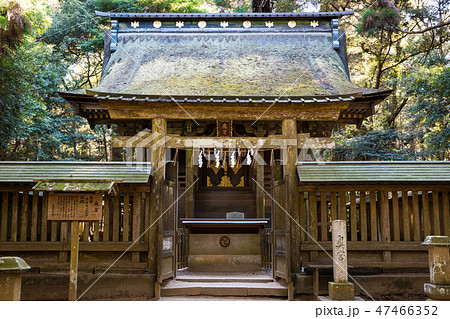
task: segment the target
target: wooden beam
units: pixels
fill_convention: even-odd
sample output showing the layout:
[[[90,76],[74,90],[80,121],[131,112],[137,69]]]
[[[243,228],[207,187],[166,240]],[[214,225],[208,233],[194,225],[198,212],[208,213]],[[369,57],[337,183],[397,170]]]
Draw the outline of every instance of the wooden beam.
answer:
[[[371,241],[376,242],[378,239],[377,215],[376,206],[376,199],[377,201],[376,195],[376,191],[371,191],[370,194],[370,223],[371,237]]]
[[[216,104],[184,103],[180,104],[172,103],[151,103],[132,101],[115,101],[101,100],[99,105],[103,108],[107,108],[112,119],[151,119],[163,117],[167,119],[184,119],[189,120],[193,118],[197,120],[230,120],[238,118],[242,120],[280,120],[297,118],[297,120],[312,121],[335,121],[339,119],[341,110],[348,108],[349,102],[302,103],[301,104],[279,103],[272,104],[268,103],[230,103]]]
[[[288,254],[286,261],[288,268],[288,278],[285,280],[289,283],[291,280],[290,275],[291,271],[295,273],[301,272],[300,251],[299,253],[300,239],[300,235],[296,223],[300,221],[298,202],[298,194],[297,190],[298,186],[298,176],[296,167],[298,156],[297,127],[297,121],[293,116],[293,118],[282,120],[282,128],[283,136],[286,140],[294,142],[293,145],[286,145],[283,149],[283,156],[284,168],[283,173],[286,184],[285,184],[288,199],[286,203],[286,209],[290,216],[286,216],[286,221],[285,225],[286,229],[286,250]],[[291,217],[296,221],[292,222]]]
[[[413,235],[414,241],[420,241],[421,239],[420,214],[419,216],[419,201],[418,192],[413,190],[412,195],[412,200],[413,220]]]
[[[103,221],[103,235],[102,242],[106,242],[110,241],[110,208],[111,198],[109,195],[105,195],[104,198],[105,204],[104,202]]]
[[[72,221],[71,234],[71,248],[70,261],[69,284],[69,301],[76,301],[77,297],[77,286],[78,266],[79,244],[79,221]]]
[[[326,197],[326,192],[320,192],[320,204],[321,214],[320,212],[321,218],[321,235],[320,239],[323,241],[327,241],[328,237],[328,207]]]
[[[18,209],[19,211],[18,200],[19,195],[18,191],[14,191],[12,197],[12,205],[11,224],[11,241],[15,242],[17,241],[18,223]]]
[[[70,261],[69,284],[69,301],[77,301],[78,274],[78,262],[79,242],[79,238],[78,234],[80,230],[80,223],[77,221],[72,221],[72,235],[70,243]]]
[[[360,223],[361,237],[361,241],[367,241],[367,211],[366,196],[366,192],[364,191],[360,191]]]
[[[331,204],[331,221],[336,220],[337,218],[337,195],[336,191],[331,191],[330,194],[331,200],[330,198]]]
[[[119,241],[120,229],[120,196],[121,195],[117,194],[113,197],[113,213],[112,220],[113,218],[112,225],[113,225],[112,230],[112,241],[117,242]]]
[[[45,252],[48,251],[71,251],[70,243],[56,242],[6,242],[4,243],[0,243],[0,251],[26,251],[30,252],[41,251]],[[80,251],[89,252],[117,252],[121,253],[129,248],[130,252],[148,251],[148,245],[143,243],[137,243],[130,247],[130,243],[120,242],[80,242]]]
[[[39,192],[35,191],[33,192],[32,201],[32,208],[31,227],[31,241],[36,241],[37,239],[38,225],[38,208]]]
[[[312,149],[329,149],[334,148],[335,144],[334,139],[321,137],[315,138],[306,137],[299,134],[300,138],[298,140],[296,134],[292,134],[289,138],[282,135],[273,135],[266,137],[205,137],[191,136],[165,135],[163,140],[161,136],[153,134],[153,132],[140,132],[133,136],[118,136],[113,138],[113,147],[119,148],[132,147],[151,147],[155,144],[163,144],[168,148],[190,149],[195,148],[240,148],[267,149],[281,149],[287,146],[293,146],[297,145],[298,148],[306,147]]]
[[[384,242],[391,242],[390,227],[390,223],[389,204],[388,191],[380,191],[380,215],[381,223],[380,221],[381,231],[381,240]],[[388,250],[383,250],[383,261],[387,262],[391,262],[391,252]]]
[[[449,198],[449,194],[448,192],[444,192],[442,193],[443,201],[442,209],[443,215],[444,235],[446,236],[450,236],[450,209]]]
[[[431,227],[429,209],[429,201],[428,190],[423,190],[422,193],[422,203],[423,221],[424,237],[429,236],[431,233]]]
[[[352,184],[348,183],[334,184],[327,183],[326,185],[322,184],[309,184],[301,183],[298,188],[299,191],[307,191],[305,192],[314,191],[338,191],[342,190],[349,191],[358,191],[364,189],[367,191],[390,191],[394,189],[398,191],[413,191],[411,190],[421,191],[424,187],[424,183],[410,184],[398,184],[386,183],[370,184],[363,182]],[[437,191],[450,191],[450,186],[447,182],[447,184],[435,185],[427,184],[426,187],[428,190]]]
[[[186,184],[185,203],[185,218],[194,218],[194,210],[195,200],[194,187],[190,187],[194,182],[194,152],[192,148],[188,148],[190,149],[186,149],[186,181],[185,186]]]
[[[142,196],[140,192],[136,193],[134,193],[133,204],[132,234],[132,241],[134,242],[138,240],[141,234],[141,227],[142,207],[141,202]],[[140,262],[140,254],[133,251],[132,256],[132,263],[136,263]]]
[[[28,224],[29,204],[29,196],[28,192],[24,192],[23,194],[22,201],[21,223],[20,228],[21,228],[20,241],[25,242],[23,241],[27,241],[27,228]]]
[[[309,192],[309,200],[308,198],[309,206],[309,235],[310,233],[311,238],[317,241],[318,240],[317,221],[317,197],[316,192]]]
[[[346,196],[347,192],[345,191],[341,191],[340,194],[339,208],[338,215],[338,219],[347,221],[347,213],[346,200]]]
[[[427,252],[427,247],[422,245],[416,242],[402,242],[404,241],[396,242],[373,242],[369,241],[363,242],[354,242],[348,241],[348,250],[375,251],[381,251],[385,250],[396,251],[420,251]],[[301,249],[306,251],[311,250],[316,250],[320,251],[322,248],[328,251],[332,251],[332,242],[330,241],[322,242],[324,241],[319,241],[318,244],[311,242],[305,242],[301,244]]]
[[[440,217],[439,200],[439,196],[438,198],[439,193],[435,191],[435,192],[432,193],[433,209],[433,231],[432,235],[441,235]]]
[[[265,212],[265,202],[264,181],[264,165],[260,164],[256,162],[256,181],[258,185],[256,187],[256,202],[257,218],[264,218]],[[261,156],[263,157],[263,153]]]
[[[306,219],[305,194],[304,192],[300,192],[298,197],[299,205],[299,223],[301,227],[298,231],[300,232],[300,238],[301,242],[310,240],[309,239],[309,238],[306,234],[307,228],[306,223],[307,217]]]
[[[43,195],[42,202],[42,206],[41,233],[41,239],[40,237],[41,242],[43,242],[47,241],[48,238],[47,237],[48,229],[47,231],[48,223],[48,192],[44,192]]]
[[[151,148],[151,159],[153,171],[151,179],[151,195],[150,199],[151,203],[150,218],[150,224],[151,226],[148,232],[149,253],[148,254],[148,270],[149,274],[157,274],[160,270],[158,257],[159,243],[162,239],[162,235],[160,227],[160,223],[163,210],[163,200],[162,196],[164,179],[165,179],[165,166],[166,159],[165,152],[165,148],[163,144],[153,144]],[[152,133],[155,133],[162,138],[165,137],[167,130],[167,123],[165,118],[152,118]]]
[[[399,208],[398,195],[398,191],[392,191],[392,208],[393,218],[392,216],[394,235],[394,241],[400,241],[400,225]]]
[[[356,198],[356,193],[357,192],[354,191],[350,192],[350,215],[351,235],[351,241],[357,241],[357,219]]]
[[[2,192],[2,202],[1,221],[0,238],[0,242],[6,242],[7,236],[7,220],[8,214],[9,196],[9,192]]]
[[[403,230],[404,236],[403,240],[406,242],[410,241],[411,235],[411,228],[410,223],[411,217],[411,213],[409,209],[409,202],[408,191],[402,191],[402,210]]]
[[[130,231],[130,193],[124,193],[124,199],[123,218],[123,232],[122,241],[126,242],[130,241],[130,235],[129,237]]]

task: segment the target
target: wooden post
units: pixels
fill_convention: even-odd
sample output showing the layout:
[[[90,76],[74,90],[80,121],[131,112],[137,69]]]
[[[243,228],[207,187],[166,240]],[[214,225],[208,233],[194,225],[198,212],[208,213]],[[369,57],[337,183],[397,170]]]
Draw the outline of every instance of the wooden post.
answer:
[[[367,242],[367,211],[366,196],[366,192],[364,191],[360,191],[360,213],[361,223],[360,221],[361,227],[361,241],[365,242],[366,240]]]
[[[194,187],[189,188],[194,182],[194,157],[193,159],[194,154],[193,149],[186,149],[186,188],[187,190],[185,194],[185,218],[194,218]]]
[[[7,236],[7,222],[8,212],[9,196],[9,192],[3,192],[2,199],[2,205],[1,220],[0,239],[1,242],[6,242]]]
[[[158,133],[160,141],[156,141],[152,144],[151,151],[151,158],[153,174],[151,180],[151,196],[150,225],[154,225],[148,231],[149,240],[148,267],[149,274],[156,274],[157,279],[157,283],[161,283],[158,274],[159,270],[158,263],[159,263],[158,256],[160,246],[159,243],[162,239],[162,235],[161,230],[157,221],[163,212],[163,197],[162,199],[163,186],[165,175],[165,164],[166,160],[165,153],[165,145],[161,144],[167,131],[167,124],[165,118],[154,118],[152,121],[152,133]],[[155,284],[155,298],[158,299],[160,295],[160,284]]]
[[[390,227],[389,204],[388,191],[380,191],[380,212],[381,224],[380,222],[381,230],[381,241],[385,243],[390,243],[391,239],[390,234]],[[383,250],[383,262],[391,262],[391,250]]]
[[[78,265],[79,243],[79,221],[72,221],[71,238],[71,250],[70,261],[69,284],[69,301],[76,301],[77,297],[77,285]]]
[[[261,187],[257,186],[256,189],[256,200],[257,218],[264,218],[265,216],[265,193],[263,188],[260,188],[265,186],[264,185],[264,165],[262,164],[255,163],[256,165],[256,180],[257,182]],[[263,154],[261,154],[262,156],[263,158]]]
[[[29,202],[29,195],[28,191],[24,191],[23,193],[22,202],[22,207],[21,222],[21,226],[20,241],[25,242],[27,241],[27,228],[28,216],[29,212],[28,211],[29,205],[28,200]]]
[[[290,300],[294,296],[293,287],[289,276],[291,272],[297,273],[301,272],[300,247],[300,234],[301,230],[296,223],[291,221],[291,216],[297,223],[300,222],[298,196],[298,180],[296,166],[298,158],[297,124],[296,119],[286,119],[282,121],[282,129],[283,135],[288,141],[283,150],[284,168],[284,175],[287,197],[286,205],[285,207],[290,216],[286,216],[286,249],[287,253],[286,262],[289,268],[287,281],[289,290],[288,295]]]

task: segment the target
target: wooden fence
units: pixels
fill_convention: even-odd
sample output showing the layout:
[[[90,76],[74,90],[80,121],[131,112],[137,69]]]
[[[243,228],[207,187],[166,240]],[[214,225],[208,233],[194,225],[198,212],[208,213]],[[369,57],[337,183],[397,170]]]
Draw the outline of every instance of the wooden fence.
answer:
[[[141,236],[143,232],[150,224],[150,187],[134,187],[120,186],[118,196],[103,195],[103,217],[101,221],[81,223],[80,232],[80,267],[85,261],[92,267],[101,267],[108,264],[129,247],[132,242],[137,242],[118,263],[119,266],[124,265],[136,267],[146,267],[146,254],[148,250],[148,236]],[[48,193],[32,191],[29,186],[15,189],[1,190],[0,195],[0,250],[2,254],[11,253],[20,256],[26,256],[31,266],[49,265],[57,259],[58,264],[68,262],[69,250],[70,227],[69,222],[47,221],[48,201]]]
[[[412,261],[416,265],[427,266],[426,249],[421,244],[427,235],[450,235],[450,218],[448,186],[428,188],[425,186],[419,190],[417,187],[399,186],[389,186],[389,189],[377,186],[367,187],[348,187],[318,186],[314,187],[300,187],[300,219],[299,224],[309,233],[301,232],[301,247],[303,263],[315,262],[331,262],[323,250],[331,251],[331,221],[337,219],[347,220],[349,258],[349,262],[357,266],[413,266]]]

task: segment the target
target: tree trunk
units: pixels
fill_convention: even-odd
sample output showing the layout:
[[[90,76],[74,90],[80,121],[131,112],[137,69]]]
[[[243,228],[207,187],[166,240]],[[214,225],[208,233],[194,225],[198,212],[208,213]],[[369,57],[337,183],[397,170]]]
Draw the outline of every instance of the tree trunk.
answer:
[[[271,0],[252,0],[252,12],[261,13],[261,12],[270,13],[272,12],[272,5]]]

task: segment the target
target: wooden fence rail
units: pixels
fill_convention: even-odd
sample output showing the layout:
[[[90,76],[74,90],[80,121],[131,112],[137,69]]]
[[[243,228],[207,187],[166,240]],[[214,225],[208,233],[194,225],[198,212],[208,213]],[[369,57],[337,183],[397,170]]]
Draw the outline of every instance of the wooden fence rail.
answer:
[[[426,251],[420,244],[428,235],[450,235],[450,212],[449,193],[446,189],[442,190],[436,189],[429,190],[425,187],[421,190],[415,189],[409,190],[404,187],[396,191],[394,186],[389,190],[363,189],[337,190],[330,187],[324,187],[323,190],[317,187],[311,188],[302,187],[300,191],[300,221],[309,234],[302,236],[301,251],[310,253],[307,255],[303,254],[305,262],[316,261],[327,258],[318,256],[322,248],[326,247],[331,248],[328,244],[331,240],[331,221],[337,219],[345,219],[347,223],[349,250],[359,250],[367,252],[360,252],[360,261],[364,262],[364,253],[370,261],[378,260],[375,253],[368,258],[368,251],[383,251],[379,261],[386,262],[394,261],[390,251]],[[396,253],[395,261],[401,260],[401,253]],[[413,258],[407,257],[404,262],[409,261]]]
[[[40,245],[38,243],[59,243],[63,245],[55,246],[54,250],[61,249],[60,261],[67,261],[67,244],[69,240],[69,222],[51,221],[47,220],[48,210],[48,193],[25,190],[0,191],[0,250],[16,251],[29,250],[40,247],[44,251],[52,247]],[[80,229],[80,250],[91,251],[96,250],[105,251],[94,243],[103,244],[111,243],[113,245],[124,243],[127,247],[120,245],[126,249],[131,243],[136,241],[142,244],[148,242],[148,236],[141,236],[149,224],[150,196],[149,190],[139,191],[123,187],[117,196],[103,195],[103,217],[101,221],[89,222],[82,222]],[[140,259],[139,255],[144,246],[148,251],[148,245],[140,245],[138,249],[131,249],[132,260],[138,263]],[[23,243],[29,246],[22,246],[17,243]]]

